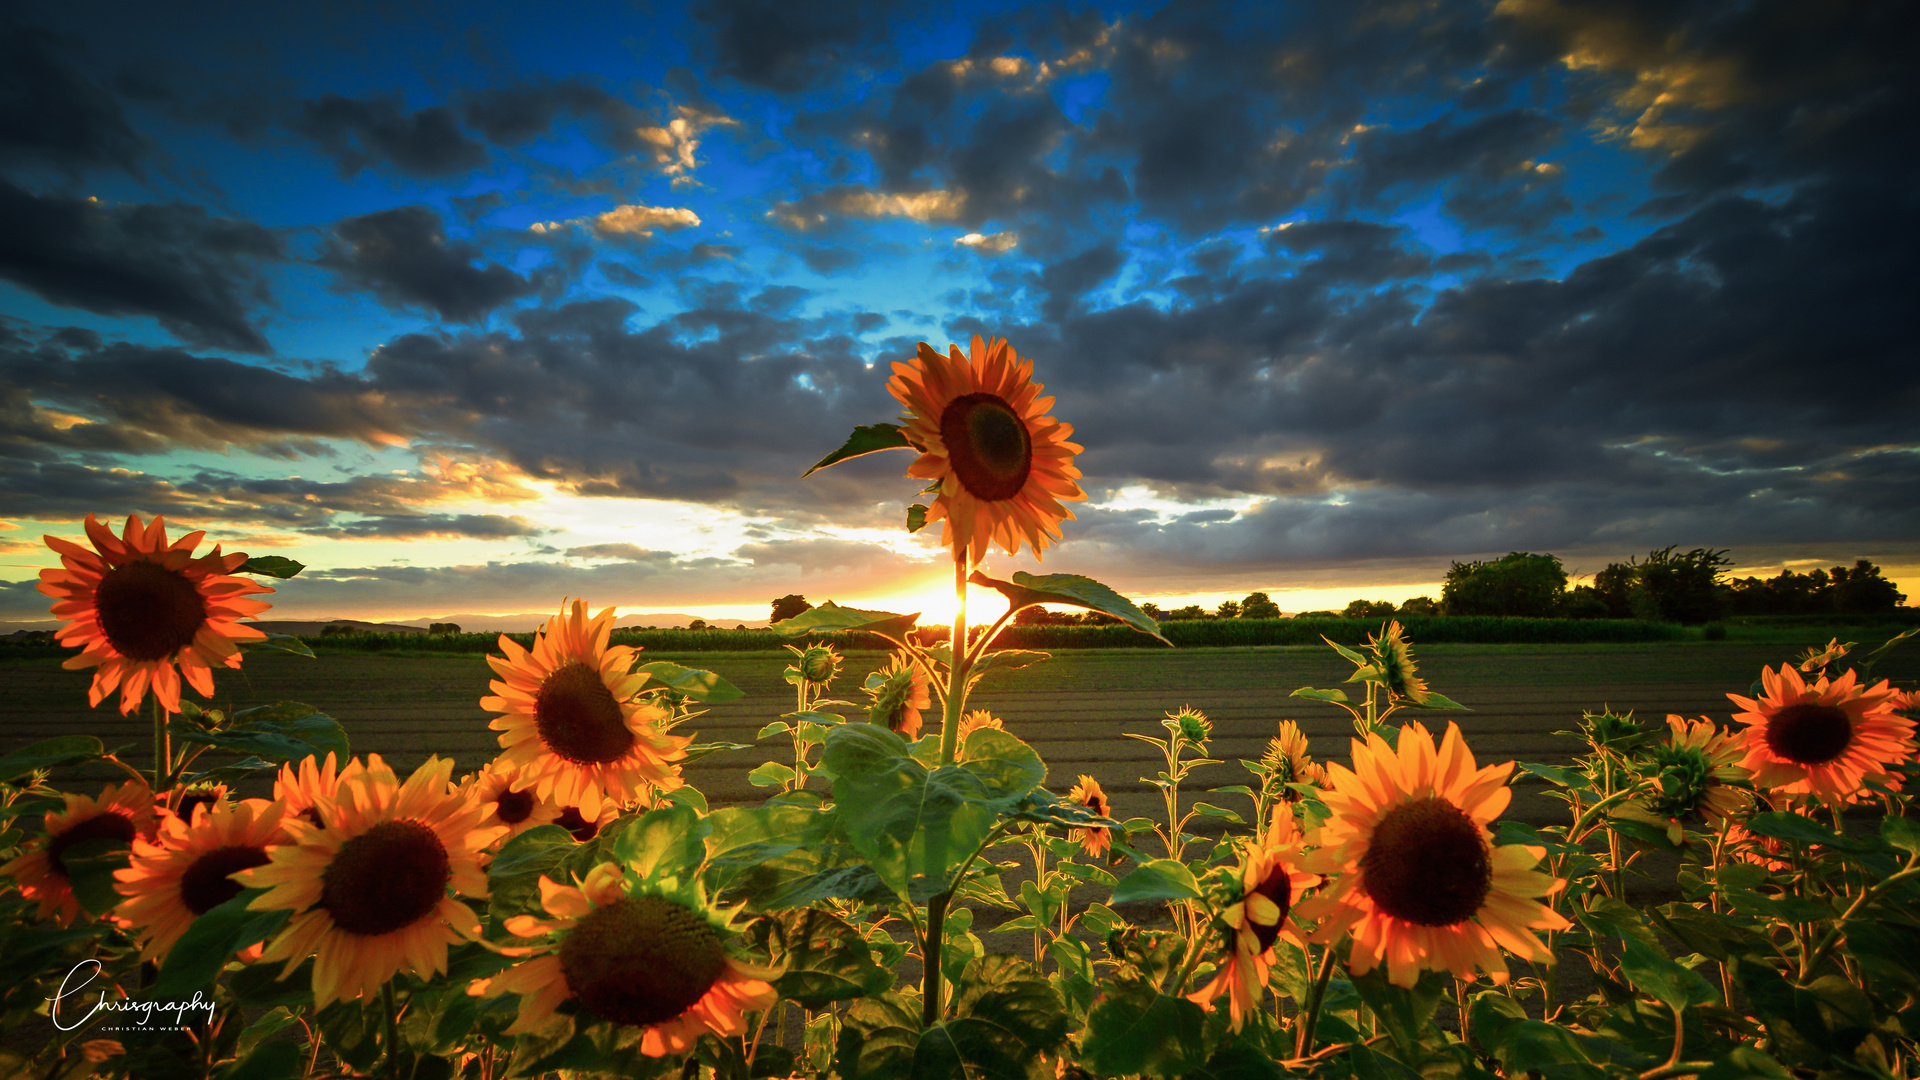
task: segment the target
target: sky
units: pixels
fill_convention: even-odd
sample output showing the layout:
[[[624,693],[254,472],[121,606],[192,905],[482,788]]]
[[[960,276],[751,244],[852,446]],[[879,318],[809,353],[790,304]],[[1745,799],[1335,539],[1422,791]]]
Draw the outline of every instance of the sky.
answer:
[[[1920,385],[1911,311],[1920,287],[1915,4],[1835,0],[1071,5],[695,0],[694,4],[26,3],[0,17],[0,621],[48,618],[36,571],[57,562],[39,538],[139,511],[250,553],[292,556],[310,567],[272,597],[278,618],[397,618],[558,610],[563,599],[729,620],[762,617],[780,595],[942,615],[953,581],[935,529],[906,533],[909,453],[877,454],[800,479],[855,426],[899,418],[885,378],[916,347],[1007,337],[1074,429],[1087,497],[1043,561],[994,553],[986,571],[1079,572],[1166,607],[1269,593],[1288,611],[1435,594],[1451,562],[1520,551],[1553,552],[1578,576],[1664,546],[1727,548],[1742,575],[1874,559],[1920,603]]]

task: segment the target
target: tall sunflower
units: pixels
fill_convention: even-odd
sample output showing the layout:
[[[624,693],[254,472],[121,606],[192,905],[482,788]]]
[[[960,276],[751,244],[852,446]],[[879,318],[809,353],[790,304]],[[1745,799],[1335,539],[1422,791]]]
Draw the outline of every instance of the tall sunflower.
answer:
[[[1896,692],[1885,679],[1870,688],[1857,685],[1857,672],[1851,669],[1837,679],[1819,678],[1809,684],[1791,664],[1778,669],[1762,668],[1763,695],[1756,700],[1729,693],[1727,697],[1743,709],[1732,719],[1747,726],[1741,734],[1745,752],[1738,765],[1752,772],[1755,789],[1769,798],[1811,796],[1829,805],[1842,805],[1860,793],[1867,778],[1889,779],[1887,766],[1911,759],[1915,749],[1913,722],[1895,713]]]
[[[38,901],[38,918],[52,918],[66,928],[82,913],[78,901],[73,895],[63,855],[75,845],[87,840],[108,839],[130,842],[153,835],[156,827],[152,793],[145,783],[137,782],[107,786],[98,798],[74,794],[64,794],[64,809],[44,815],[45,838],[0,868],[0,874],[13,877],[25,898]]]
[[[245,553],[222,554],[219,545],[198,559],[191,554],[205,534],[198,530],[169,545],[161,516],[142,526],[138,515],[130,515],[119,538],[89,514],[84,525],[94,550],[57,537],[44,536],[45,543],[61,556],[61,568],[40,570],[39,591],[55,599],[51,614],[69,622],[58,633],[59,643],[83,649],[62,664],[67,669],[98,667],[88,694],[94,707],[119,687],[123,715],[136,711],[149,688],[167,712],[179,712],[182,675],[204,698],[213,696],[212,666],[240,667],[239,642],[264,639],[266,633],[237,621],[266,611],[270,605],[247,597],[274,589],[231,574],[247,561]]]
[[[1411,988],[1422,969],[1448,970],[1465,981],[1484,969],[1499,984],[1508,978],[1502,948],[1526,960],[1550,964],[1553,956],[1529,930],[1567,928],[1569,922],[1532,898],[1551,894],[1565,883],[1534,870],[1546,849],[1517,845],[1493,846],[1487,825],[1509,805],[1512,763],[1478,769],[1457,725],[1451,723],[1439,748],[1425,727],[1414,722],[1399,729],[1397,751],[1376,733],[1352,744],[1354,769],[1328,764],[1330,786],[1321,796],[1332,812],[1320,835],[1321,847],[1306,864],[1333,880],[1328,892],[1301,902],[1301,916],[1320,920],[1314,940],[1332,941],[1352,929],[1351,971],[1365,975],[1384,958],[1392,983]]]
[[[269,863],[241,872],[236,879],[246,887],[269,889],[249,905],[251,910],[290,909],[294,914],[284,930],[268,944],[262,959],[287,962],[283,977],[311,955],[316,958],[312,983],[316,1006],[370,996],[403,968],[427,979],[445,972],[448,944],[477,936],[480,924],[471,909],[448,893],[485,898],[488,886],[479,855],[499,831],[478,827],[487,812],[463,792],[449,788],[452,760],[431,757],[403,783],[378,755],[369,755],[364,769],[343,771],[337,790],[314,805],[327,825],[319,829],[300,819],[285,818],[293,842],[272,850]]]
[[[930,680],[924,669],[904,652],[896,651],[890,656],[887,664],[869,676],[864,689],[872,699],[867,718],[869,722],[887,727],[909,741],[918,739],[923,725],[922,712],[931,706]]]
[[[490,683],[494,694],[480,699],[480,707],[501,713],[490,725],[500,733],[501,762],[517,766],[539,798],[579,807],[585,815],[598,817],[603,800],[619,805],[635,803],[650,787],[670,790],[681,785],[679,764],[691,739],[667,734],[659,725],[669,718],[666,709],[654,702],[636,698],[649,675],[631,670],[636,649],[608,644],[615,609],[610,607],[589,620],[585,600],[574,600],[569,608],[548,620],[529,652],[503,634],[498,642],[506,657],[487,656],[499,678]]]
[[[1031,381],[1032,361],[1022,362],[1004,339],[986,343],[976,334],[968,357],[954,344],[945,358],[923,341],[911,363],[895,363],[887,388],[908,411],[902,418],[905,437],[921,454],[906,475],[940,482],[940,490],[925,520],[944,520],[942,543],[975,564],[982,562],[991,542],[1013,556],[1026,543],[1040,559],[1043,547],[1060,539],[1059,522],[1074,517],[1060,502],[1086,498],[1074,480],[1082,474],[1071,460],[1083,448],[1067,440],[1074,429],[1047,415],[1054,399],[1039,397],[1042,385]]]
[[[1068,801],[1077,804],[1102,817],[1110,817],[1110,804],[1099,782],[1093,776],[1082,774],[1074,787],[1069,790]],[[1102,827],[1069,828],[1068,839],[1079,843],[1087,856],[1098,858],[1109,850],[1111,843],[1110,829]]]
[[[706,1032],[727,1038],[745,1031],[744,1013],[769,1008],[778,998],[769,981],[779,972],[742,961],[729,954],[727,922],[709,908],[696,886],[664,887],[628,876],[619,865],[603,862],[569,887],[541,877],[542,905],[552,920],[523,915],[507,919],[507,930],[522,938],[545,938],[531,958],[491,979],[479,989],[489,997],[509,992],[521,995],[520,1009],[508,1035],[537,1030],[568,1000],[582,1017],[642,1028],[641,1053],[653,1057],[685,1053]]]
[[[143,959],[162,963],[174,945],[198,917],[243,891],[230,874],[268,863],[271,851],[289,840],[281,825],[283,806],[258,799],[216,804],[198,809],[195,815],[175,814],[164,819],[153,842],[135,839],[129,866],[115,872],[116,890],[128,897],[115,912],[135,928]]]
[[[1380,635],[1370,635],[1367,644],[1391,697],[1404,699],[1416,705],[1426,705],[1433,699],[1427,683],[1417,675],[1417,665],[1412,654],[1411,645],[1397,620],[1391,620]]]
[[[1298,944],[1303,944],[1287,927],[1289,916],[1306,890],[1320,883],[1321,878],[1302,869],[1301,838],[1288,804],[1275,805],[1268,830],[1257,841],[1243,843],[1239,880],[1241,897],[1218,915],[1225,939],[1225,954],[1213,980],[1187,997],[1207,1009],[1223,991],[1229,994],[1230,1027],[1239,1032],[1245,1017],[1258,1007],[1270,973],[1273,943],[1283,935]]]

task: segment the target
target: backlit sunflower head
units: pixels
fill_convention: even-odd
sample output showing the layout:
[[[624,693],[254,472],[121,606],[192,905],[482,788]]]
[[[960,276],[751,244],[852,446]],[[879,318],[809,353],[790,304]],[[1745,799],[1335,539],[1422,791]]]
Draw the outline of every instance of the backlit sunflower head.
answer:
[[[501,762],[520,767],[522,779],[531,781],[538,796],[597,818],[605,801],[620,807],[651,800],[652,790],[669,790],[681,786],[680,765],[691,738],[667,734],[668,709],[640,695],[649,674],[632,670],[635,648],[608,645],[615,609],[610,607],[589,620],[585,600],[575,600],[568,609],[548,620],[529,651],[503,634],[498,641],[504,657],[488,656],[488,662],[500,677],[490,683],[494,694],[480,699],[481,707],[501,714],[490,726],[500,732]]]
[[[1283,935],[1297,944],[1305,944],[1292,932],[1289,916],[1307,889],[1319,884],[1322,878],[1303,869],[1302,840],[1288,805],[1276,805],[1268,828],[1259,840],[1242,843],[1238,899],[1221,911],[1216,923],[1224,938],[1224,956],[1213,980],[1187,997],[1208,1009],[1222,992],[1228,993],[1231,1031],[1239,1031],[1247,1015],[1257,1008],[1268,981],[1273,943]]]
[[[1319,833],[1321,846],[1305,864],[1333,882],[1325,894],[1301,901],[1301,917],[1320,920],[1314,940],[1331,941],[1352,930],[1351,971],[1363,975],[1385,959],[1391,983],[1413,987],[1422,969],[1448,970],[1465,981],[1486,970],[1498,984],[1508,977],[1502,949],[1536,963],[1551,963],[1552,955],[1530,930],[1565,928],[1572,924],[1532,898],[1551,894],[1565,883],[1534,870],[1545,848],[1492,844],[1488,824],[1508,806],[1513,763],[1478,769],[1457,725],[1452,723],[1439,747],[1425,727],[1416,723],[1399,730],[1397,750],[1376,733],[1353,743],[1354,769],[1328,764],[1330,786],[1321,796],[1333,814]]]
[[[1886,782],[1889,766],[1910,760],[1914,753],[1914,723],[1893,711],[1896,692],[1885,679],[1871,688],[1857,685],[1857,671],[1851,669],[1837,679],[1820,678],[1809,684],[1791,664],[1762,670],[1763,695],[1757,700],[1728,693],[1728,697],[1743,709],[1732,720],[1747,726],[1741,734],[1745,752],[1738,764],[1751,772],[1755,789],[1769,799],[1786,802],[1809,796],[1828,805],[1843,805],[1860,794],[1868,776]]]
[[[1031,381],[1032,362],[1022,362],[1004,339],[987,342],[975,335],[968,356],[954,344],[944,357],[923,341],[913,361],[895,364],[887,389],[909,411],[901,417],[905,438],[922,454],[909,469],[908,476],[939,482],[940,490],[925,521],[944,520],[942,543],[971,564],[981,563],[993,542],[1013,556],[1025,543],[1039,559],[1045,546],[1060,539],[1059,522],[1074,517],[1060,502],[1086,498],[1074,480],[1081,475],[1071,460],[1082,448],[1068,440],[1073,429],[1048,415],[1054,399],[1039,396],[1042,386]]]
[[[286,817],[292,842],[271,850],[269,863],[241,872],[236,879],[245,887],[269,890],[250,903],[250,910],[290,909],[293,917],[264,950],[265,961],[287,961],[283,978],[309,956],[315,957],[313,984],[316,1006],[368,997],[403,968],[427,980],[445,972],[448,945],[475,937],[481,927],[472,909],[452,896],[486,897],[488,887],[480,856],[501,831],[479,827],[487,812],[465,792],[449,786],[452,760],[431,757],[403,783],[377,755],[369,755],[364,768],[343,770],[335,791],[314,804],[325,828]]]
[[[1416,705],[1425,705],[1432,699],[1427,684],[1417,676],[1417,665],[1412,654],[1411,643],[1405,636],[1397,620],[1391,620],[1381,634],[1370,636],[1367,644],[1374,666],[1379,672],[1384,685],[1392,697],[1406,700]]]
[[[1068,801],[1079,805],[1101,817],[1110,817],[1110,804],[1099,782],[1093,776],[1082,774],[1068,796]],[[1111,829],[1104,827],[1069,828],[1068,839],[1080,844],[1086,855],[1097,858],[1108,852],[1111,845]]]
[[[243,888],[230,875],[269,862],[270,852],[290,839],[280,825],[284,807],[264,800],[247,800],[236,803],[217,803],[199,810],[194,818],[178,813],[165,817],[153,842],[135,839],[129,866],[115,872],[117,891],[128,897],[115,912],[135,929],[143,959],[162,963],[177,941],[199,916],[239,894]]]
[[[1270,741],[1261,759],[1268,783],[1290,802],[1302,798],[1301,793],[1285,786],[1289,784],[1305,784],[1320,788],[1326,784],[1326,774],[1323,766],[1313,761],[1308,752],[1308,737],[1295,721],[1283,720],[1278,722],[1278,736]]]
[[[143,782],[107,786],[98,798],[72,794],[64,795],[64,809],[44,815],[45,839],[28,847],[22,854],[0,867],[0,875],[13,877],[24,897],[38,902],[38,918],[56,920],[63,928],[71,925],[81,914],[80,904],[72,892],[64,856],[75,846],[89,840],[114,840],[129,843],[152,836],[157,828],[151,791]]]
[[[890,656],[887,664],[867,677],[865,690],[872,700],[867,717],[868,722],[887,727],[909,741],[917,740],[923,727],[922,712],[931,706],[930,680],[924,669],[905,653],[897,651]]]
[[[1742,739],[1731,733],[1722,733],[1709,718],[1690,722],[1677,715],[1668,715],[1670,739],[1650,752],[1647,772],[1658,780],[1659,789],[1640,800],[1649,813],[1675,823],[1672,832],[1677,832],[1680,819],[1720,823],[1748,809],[1752,795],[1737,785],[1751,775],[1737,764],[1743,755]]]
[[[473,799],[489,813],[481,822],[481,828],[503,828],[501,843],[539,825],[552,823],[561,816],[561,809],[551,801],[538,796],[534,782],[523,777],[519,766],[496,760],[485,769],[469,778],[466,783]]]
[[[90,514],[84,523],[93,550],[51,535],[43,539],[61,557],[62,567],[40,571],[39,591],[55,599],[51,613],[68,623],[58,633],[59,643],[83,649],[61,665],[68,669],[97,668],[88,696],[94,707],[119,687],[123,715],[137,710],[149,687],[167,712],[180,712],[181,677],[205,698],[213,696],[212,666],[240,667],[239,642],[265,640],[265,633],[238,620],[258,615],[271,605],[248,596],[274,592],[271,588],[231,574],[247,561],[245,553],[222,554],[219,545],[198,559],[192,554],[205,532],[194,532],[169,545],[162,517],[143,525],[137,515],[130,515],[119,538]]]

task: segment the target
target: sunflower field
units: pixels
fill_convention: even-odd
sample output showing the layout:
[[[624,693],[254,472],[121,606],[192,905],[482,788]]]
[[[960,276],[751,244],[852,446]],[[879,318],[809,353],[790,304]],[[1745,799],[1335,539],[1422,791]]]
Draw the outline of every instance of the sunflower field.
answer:
[[[112,748],[80,731],[0,756],[0,1074],[266,1080],[319,1077],[1045,1080],[1097,1077],[1614,1080],[1912,1080],[1920,1069],[1920,821],[1911,815],[1919,693],[1870,678],[1879,649],[1831,641],[1732,689],[1728,719],[1586,714],[1574,764],[1480,763],[1458,726],[1412,719],[1463,708],[1421,678],[1407,628],[1390,621],[1360,641],[1325,641],[1354,668],[1344,686],[1293,692],[1350,713],[1355,732],[1347,760],[1314,761],[1300,728],[1285,720],[1242,784],[1195,793],[1188,776],[1210,764],[1211,723],[1191,708],[1169,713],[1155,736],[1157,814],[1120,820],[1094,777],[1051,778],[1039,754],[968,697],[980,680],[1047,659],[1001,637],[1016,613],[1037,603],[1091,609],[1164,642],[1157,623],[1106,585],[1072,574],[989,576],[988,555],[1051,548],[1081,491],[1072,431],[1004,340],[893,364],[899,422],[864,426],[813,468],[896,448],[916,453],[906,475],[927,483],[905,528],[941,525],[961,607],[948,634],[930,640],[912,617],[824,604],[774,626],[790,653],[794,709],[759,733],[784,749],[750,774],[764,801],[715,809],[682,776],[688,762],[739,745],[695,741],[702,706],[740,694],[717,674],[654,660],[612,638],[612,614],[573,600],[530,639],[498,638],[489,696],[499,756],[469,776],[437,756],[403,777],[326,715],[290,701],[226,714],[194,704],[254,648],[306,649],[248,624],[297,562],[224,552],[131,515],[119,534],[88,517],[87,544],[49,536],[62,567],[41,572],[72,670],[93,669],[88,700],[152,716],[152,747]],[[1551,828],[1504,819],[1516,777],[1544,781],[1566,812]],[[879,670],[855,675],[831,641],[849,633],[892,645]],[[985,628],[967,625],[968,582],[1005,594],[1009,611]],[[58,778],[103,763],[124,775],[100,790],[65,790]]]

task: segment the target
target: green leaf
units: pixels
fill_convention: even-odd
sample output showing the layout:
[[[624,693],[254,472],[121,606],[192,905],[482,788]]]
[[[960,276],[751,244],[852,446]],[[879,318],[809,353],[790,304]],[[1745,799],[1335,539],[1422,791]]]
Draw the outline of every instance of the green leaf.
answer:
[[[1043,784],[1047,774],[1045,763],[1029,745],[1004,730],[985,728],[969,733],[963,767],[978,777],[987,797],[1002,807],[1011,807]]]
[[[228,961],[239,951],[271,937],[281,929],[291,916],[290,910],[250,911],[247,906],[267,891],[263,889],[246,889],[197,917],[168,954],[155,984],[144,993],[148,1001],[185,1000],[214,981]]]
[[[1882,819],[1881,828],[1881,836],[1889,844],[1912,855],[1920,855],[1920,823],[1913,818],[1894,816],[1887,816]]]
[[[251,556],[233,573],[244,573],[283,579],[289,579],[300,573],[304,568],[304,564],[282,556]]]
[[[1467,707],[1452,700],[1436,691],[1429,690],[1424,693],[1421,699],[1401,698],[1400,702],[1404,705],[1420,709],[1433,710],[1453,710],[1470,711]]]
[[[1143,901],[1196,899],[1204,895],[1192,873],[1184,864],[1176,860],[1163,858],[1149,861],[1138,866],[1115,886],[1110,903],[1114,904]]]
[[[364,1003],[360,1000],[338,1001],[319,1011],[315,1019],[326,1044],[342,1061],[358,1070],[366,1071],[379,1056],[381,1030],[384,1023],[384,1011],[377,997]]]
[[[175,735],[179,741],[210,746],[240,754],[250,754],[275,763],[293,762],[311,756],[323,759],[330,752],[343,761],[350,755],[347,736],[339,723],[310,706],[295,702],[282,702],[236,712],[228,726],[216,732],[188,728],[177,729]]]
[[[1350,699],[1344,691],[1336,688],[1332,689],[1320,689],[1308,687],[1302,687],[1293,691],[1289,696],[1332,703],[1348,703]]]
[[[766,762],[747,773],[749,782],[754,786],[765,787],[783,787],[797,775],[793,768],[776,762]]]
[[[1739,1045],[1723,1053],[1710,1068],[1700,1074],[1699,1080],[1791,1080],[1793,1074],[1767,1053],[1751,1046]]]
[[[837,867],[791,880],[759,899],[759,907],[765,910],[776,910],[815,904],[828,899],[842,899],[868,903],[878,903],[888,898],[893,891],[870,864],[862,864]]]
[[[689,763],[716,753],[754,749],[751,745],[728,742],[690,744],[684,748],[684,756],[681,760],[681,764]],[[684,784],[683,787],[674,789],[675,792],[687,790]],[[671,797],[670,791],[667,795]]]
[[[1822,823],[1801,814],[1789,812],[1770,811],[1754,815],[1747,823],[1747,827],[1753,834],[1789,841],[1798,845],[1821,845],[1838,851],[1855,851],[1872,850],[1874,845],[1858,840],[1841,836]]]
[[[1323,634],[1321,640],[1350,662],[1362,667],[1370,666],[1370,660],[1361,653],[1340,644],[1334,641]]]
[[[919,613],[904,615],[842,607],[829,600],[794,617],[772,624],[771,629],[785,637],[799,637],[809,634],[845,631],[862,631],[898,638],[910,631],[919,617]]]
[[[127,868],[130,857],[130,846],[127,841],[108,838],[96,838],[75,843],[63,852],[61,858],[72,894],[86,912],[97,917],[109,912],[126,898],[114,888],[114,871]]]
[[[90,735],[64,735],[40,741],[18,749],[0,757],[0,782],[10,782],[37,770],[58,768],[81,763],[98,758],[104,754],[105,749],[101,739]]]
[[[995,793],[989,792],[977,774],[962,766],[943,766],[930,772],[911,756],[909,747],[897,734],[873,724],[848,724],[832,730],[825,740],[820,770],[833,778],[834,817],[852,843],[897,894],[919,901],[948,889],[954,870],[984,842],[993,825]]]
[[[1621,958],[1621,968],[1636,989],[1646,993],[1677,1011],[1685,1009],[1688,1005],[1703,1004],[1717,999],[1718,993],[1702,976],[1666,957],[1652,947],[1631,936],[1623,937],[1624,946]]]
[[[1273,1054],[1248,1041],[1244,1036],[1234,1036],[1223,1042],[1201,1068],[1184,1074],[1195,1080],[1283,1080],[1289,1075],[1275,1060]]]
[[[1016,571],[1011,582],[997,580],[977,571],[968,578],[971,583],[994,588],[1008,598],[1012,610],[1043,603],[1075,606],[1107,614],[1171,646],[1171,642],[1161,634],[1157,623],[1134,604],[1104,584],[1079,575],[1034,575]]]
[[[889,449],[913,449],[900,426],[890,423],[857,426],[842,446],[826,456],[801,475],[803,479],[814,472],[846,460]]]
[[[534,827],[511,839],[495,856],[488,868],[488,878],[499,879],[534,873],[544,873],[554,870],[570,855],[577,845],[568,830],[558,825],[547,824]]]
[[[285,652],[309,658],[315,658],[314,651],[300,638],[293,635],[267,633],[264,639],[251,640],[240,643],[242,650],[267,649]]]
[[[1202,802],[1197,802],[1191,805],[1191,810],[1203,816],[1221,819],[1236,825],[1245,825],[1247,821],[1238,813],[1229,809]]]
[[[756,923],[749,933],[749,942],[764,941],[776,966],[784,966],[786,972],[773,983],[782,998],[815,1010],[829,1003],[882,993],[894,984],[894,973],[873,962],[870,948],[857,929],[832,914],[812,907],[767,917]]]
[[[858,1000],[845,1011],[835,1055],[836,1070],[844,1080],[904,1080],[912,1073],[921,1032],[917,1006],[896,993]]]
[[[652,810],[632,820],[613,841],[611,854],[639,881],[690,881],[706,858],[706,838],[711,828],[706,819],[692,807],[681,804]]]
[[[959,988],[953,1003],[955,1014],[987,1025],[990,1037],[1003,1049],[1022,1058],[1051,1051],[1066,1039],[1068,1022],[1064,1007],[1048,981],[1026,960],[1010,955],[986,955],[969,962],[958,984]]]
[[[909,506],[906,517],[906,528],[909,533],[914,533],[925,527],[928,509],[926,505],[916,503]]]
[[[1205,1017],[1199,1006],[1188,1000],[1160,994],[1149,985],[1132,981],[1110,986],[1090,1011],[1082,1055],[1098,1075],[1178,1076],[1202,1064],[1207,1057],[1204,1035]]]
[[[249,1053],[218,1075],[221,1080],[298,1080],[305,1075],[306,1056],[300,1044],[290,1041],[272,1041],[259,1044]]]
[[[1581,1039],[1565,1027],[1528,1018],[1519,1002],[1501,992],[1483,991],[1475,996],[1470,1012],[1472,1033],[1478,1042],[1492,1052],[1510,1077],[1532,1071],[1560,1080],[1598,1080],[1607,1074],[1591,1061]],[[1587,1042],[1601,1041],[1588,1036]]]
[[[1429,1026],[1438,1004],[1451,987],[1451,977],[1435,971],[1421,971],[1414,987],[1402,988],[1389,981],[1386,965],[1378,965],[1364,975],[1354,975],[1351,980],[1362,1000],[1378,1017],[1393,1039],[1403,1058],[1418,1060],[1421,1031]]]
[[[651,683],[658,683],[692,700],[711,703],[720,703],[735,700],[744,696],[742,691],[714,672],[686,667],[666,661],[656,661],[638,665],[633,670],[648,673]]]

